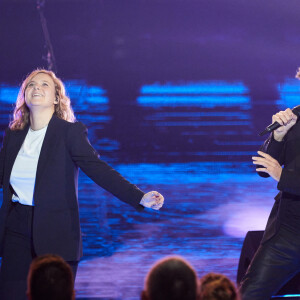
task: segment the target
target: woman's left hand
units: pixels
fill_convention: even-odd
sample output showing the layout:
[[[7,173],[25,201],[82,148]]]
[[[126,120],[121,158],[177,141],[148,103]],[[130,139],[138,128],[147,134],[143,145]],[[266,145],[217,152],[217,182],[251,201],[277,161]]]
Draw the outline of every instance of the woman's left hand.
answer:
[[[144,206],[144,207],[151,208],[155,210],[159,210],[163,205],[164,201],[164,197],[158,192],[156,191],[153,191],[146,193],[141,200],[140,204]]]
[[[268,174],[274,179],[278,182],[280,179],[282,171],[282,168],[278,162],[278,161],[269,155],[261,151],[258,151],[258,155],[259,153],[260,157],[252,157],[253,161],[254,164],[262,166],[264,168],[257,168],[256,171],[260,172],[264,172]]]

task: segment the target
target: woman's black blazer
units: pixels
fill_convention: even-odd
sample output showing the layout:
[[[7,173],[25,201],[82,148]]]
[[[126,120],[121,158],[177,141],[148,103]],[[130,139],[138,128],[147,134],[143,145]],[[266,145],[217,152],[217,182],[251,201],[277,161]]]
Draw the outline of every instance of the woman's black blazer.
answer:
[[[79,219],[77,187],[78,183],[78,172],[79,168],[97,184],[114,195],[121,200],[131,205],[138,210],[144,209],[139,203],[144,193],[125,179],[116,171],[101,160],[95,150],[88,141],[86,127],[80,122],[71,123],[53,116],[49,123],[43,143],[38,162],[34,192],[33,242],[35,251],[38,255],[49,253],[58,254],[68,261],[78,261],[82,255],[82,245]],[[3,201],[0,211],[0,246],[2,246],[6,219],[11,206],[12,190],[9,182],[12,168],[17,155],[29,129],[29,124],[24,129],[14,131],[7,129],[3,140],[3,144],[0,155],[0,184],[3,188]]]

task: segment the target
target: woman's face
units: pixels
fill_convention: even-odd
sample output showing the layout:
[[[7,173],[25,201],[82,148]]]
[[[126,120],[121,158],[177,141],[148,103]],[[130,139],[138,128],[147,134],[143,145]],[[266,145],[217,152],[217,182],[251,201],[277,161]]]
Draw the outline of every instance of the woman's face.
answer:
[[[55,87],[54,81],[52,79],[48,74],[44,73],[39,73],[33,77],[28,83],[25,92],[25,101],[30,111],[37,108],[54,110],[54,104],[57,103]]]

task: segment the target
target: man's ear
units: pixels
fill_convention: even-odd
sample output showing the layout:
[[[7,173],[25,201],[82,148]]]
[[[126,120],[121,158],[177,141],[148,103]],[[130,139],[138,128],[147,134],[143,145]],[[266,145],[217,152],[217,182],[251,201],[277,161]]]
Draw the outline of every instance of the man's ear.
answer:
[[[141,294],[141,300],[149,300],[147,294],[145,290],[143,290]]]

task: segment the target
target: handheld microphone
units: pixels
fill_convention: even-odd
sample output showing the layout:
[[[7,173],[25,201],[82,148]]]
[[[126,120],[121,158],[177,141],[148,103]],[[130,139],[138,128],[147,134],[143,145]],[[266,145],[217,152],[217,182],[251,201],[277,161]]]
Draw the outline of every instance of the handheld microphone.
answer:
[[[276,120],[275,122],[274,122],[268,126],[261,132],[260,131],[259,136],[262,136],[275,130],[281,126]],[[297,106],[292,109],[293,114],[294,113],[298,118],[297,122],[298,121],[300,116],[300,105]]]

